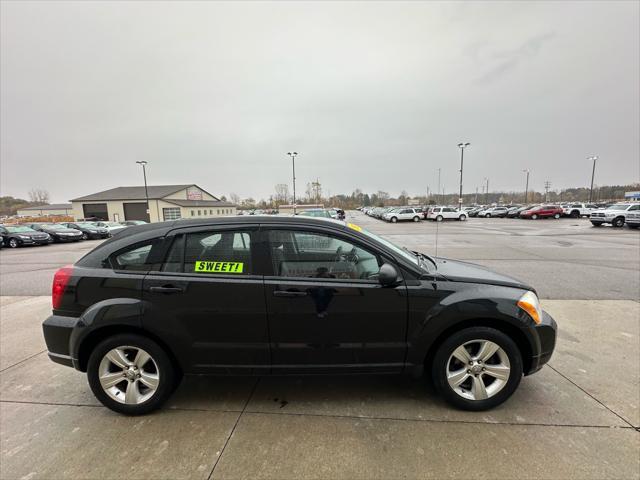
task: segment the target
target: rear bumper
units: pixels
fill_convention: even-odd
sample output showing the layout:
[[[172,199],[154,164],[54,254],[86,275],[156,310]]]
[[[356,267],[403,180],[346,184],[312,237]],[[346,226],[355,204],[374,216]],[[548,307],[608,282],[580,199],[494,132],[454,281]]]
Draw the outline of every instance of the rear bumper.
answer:
[[[526,376],[534,373],[541,369],[543,365],[547,363],[551,358],[556,344],[557,328],[557,323],[547,312],[543,311],[542,319],[540,324],[535,325],[533,329],[536,333],[539,341],[540,348],[538,353],[531,358],[530,368],[525,373]]]
[[[70,348],[70,338],[73,330],[78,322],[78,318],[55,315],[52,315],[43,322],[43,332],[48,351],[49,358],[54,362],[70,367],[79,368],[78,360],[71,355]]]

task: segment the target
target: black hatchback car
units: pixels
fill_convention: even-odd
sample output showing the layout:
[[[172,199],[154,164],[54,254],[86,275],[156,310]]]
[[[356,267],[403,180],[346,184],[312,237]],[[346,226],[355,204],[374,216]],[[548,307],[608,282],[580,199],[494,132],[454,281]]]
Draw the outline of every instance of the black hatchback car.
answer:
[[[123,414],[143,414],[160,406],[174,390],[183,374],[233,375],[375,373],[419,375],[426,371],[443,397],[458,408],[484,410],[506,401],[519,385],[522,376],[537,372],[550,358],[555,345],[556,323],[541,309],[534,289],[516,280],[469,263],[431,257],[404,249],[349,222],[305,217],[266,217],[260,216],[166,222],[132,227],[98,246],[72,266],[62,268],[55,274],[52,293],[53,313],[42,325],[51,360],[87,373],[91,390],[104,405]]]

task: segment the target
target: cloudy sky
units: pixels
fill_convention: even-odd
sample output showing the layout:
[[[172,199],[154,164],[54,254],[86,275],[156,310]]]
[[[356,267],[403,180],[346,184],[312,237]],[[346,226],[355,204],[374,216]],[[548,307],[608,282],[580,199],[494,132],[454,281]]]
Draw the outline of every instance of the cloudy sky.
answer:
[[[591,171],[586,156],[599,155],[596,184],[639,182],[640,134],[640,3],[635,1],[511,2],[392,2],[388,3],[306,2],[57,2],[52,0],[37,2],[1,2],[1,194],[25,197],[31,188],[46,188],[55,202],[113,187],[143,183],[136,160],[147,160],[150,184],[196,183],[215,194],[268,197],[277,183],[291,183],[291,163],[285,152],[297,149],[298,187],[318,177],[326,194],[354,190],[423,193],[436,188],[438,167],[447,192],[457,190],[460,140],[472,142],[465,156],[465,192],[472,192],[489,176],[491,190],[524,190],[524,168],[531,169],[531,186],[540,190],[548,179],[554,188],[589,185]]]

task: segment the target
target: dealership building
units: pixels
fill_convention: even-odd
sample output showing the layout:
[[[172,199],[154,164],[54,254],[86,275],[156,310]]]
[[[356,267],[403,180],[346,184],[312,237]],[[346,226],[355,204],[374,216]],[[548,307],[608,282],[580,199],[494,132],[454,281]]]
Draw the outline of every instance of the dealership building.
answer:
[[[213,217],[236,214],[236,205],[223,201],[194,184],[186,185],[170,185],[148,186],[146,191],[144,186],[135,186],[119,187],[73,199],[71,201],[73,217],[77,219],[90,218],[119,222],[126,220],[142,220],[150,222],[155,222],[185,218]],[[149,200],[149,212],[146,207],[146,194]]]

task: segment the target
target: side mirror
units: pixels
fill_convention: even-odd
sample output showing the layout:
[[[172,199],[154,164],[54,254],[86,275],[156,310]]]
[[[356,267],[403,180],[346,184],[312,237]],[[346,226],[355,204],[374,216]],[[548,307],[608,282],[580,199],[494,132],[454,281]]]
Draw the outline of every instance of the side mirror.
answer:
[[[388,263],[384,263],[380,268],[378,276],[379,283],[383,286],[391,286],[397,284],[399,281],[399,274],[396,268],[392,265]]]

